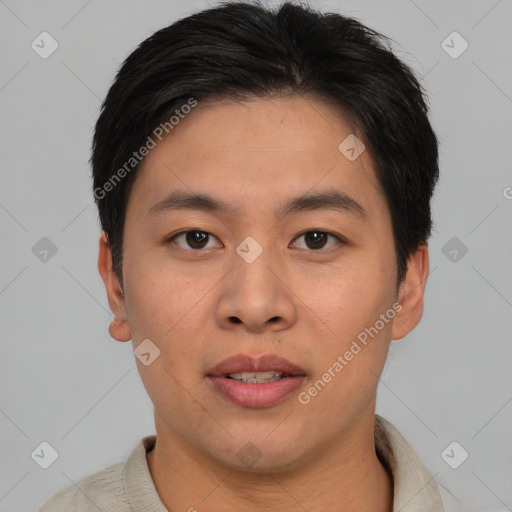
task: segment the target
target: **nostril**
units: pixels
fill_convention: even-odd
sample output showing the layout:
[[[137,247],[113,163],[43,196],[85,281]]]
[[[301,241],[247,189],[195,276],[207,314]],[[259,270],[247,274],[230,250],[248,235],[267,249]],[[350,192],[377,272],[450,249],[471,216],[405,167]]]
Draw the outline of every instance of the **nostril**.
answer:
[[[238,318],[234,316],[230,317],[230,320],[234,323],[241,323],[241,320]]]

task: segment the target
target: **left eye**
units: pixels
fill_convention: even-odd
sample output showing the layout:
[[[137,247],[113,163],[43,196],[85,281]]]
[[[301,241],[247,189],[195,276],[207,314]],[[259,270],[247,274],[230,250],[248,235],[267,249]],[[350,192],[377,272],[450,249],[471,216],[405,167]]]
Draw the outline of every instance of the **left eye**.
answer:
[[[303,247],[298,247],[300,248],[317,250],[320,249],[325,249],[328,238],[329,237],[336,239],[338,243],[343,241],[340,238],[330,233],[322,231],[313,230],[304,233],[294,240],[298,240],[303,237],[309,246]],[[297,246],[297,242],[293,245]]]

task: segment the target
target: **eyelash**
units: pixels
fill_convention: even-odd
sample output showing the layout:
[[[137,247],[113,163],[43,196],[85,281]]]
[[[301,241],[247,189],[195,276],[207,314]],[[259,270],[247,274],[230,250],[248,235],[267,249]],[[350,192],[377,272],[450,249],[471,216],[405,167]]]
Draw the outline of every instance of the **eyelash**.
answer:
[[[317,229],[310,229],[299,234],[294,240],[296,240],[301,237],[310,233],[318,233],[329,236],[336,239],[340,245],[348,243],[341,237],[332,233],[323,230]],[[206,231],[199,229],[190,229],[175,234],[166,239],[165,244],[169,244],[173,242],[177,238],[182,235],[186,235],[188,233],[203,233],[207,235],[216,239],[216,237],[210,233]],[[326,252],[333,247],[329,247],[326,249],[322,248],[318,249],[306,249],[298,248],[304,250],[308,250],[312,252]],[[195,252],[200,252],[206,248],[193,249],[195,248],[185,249]],[[184,247],[178,246],[182,249]]]

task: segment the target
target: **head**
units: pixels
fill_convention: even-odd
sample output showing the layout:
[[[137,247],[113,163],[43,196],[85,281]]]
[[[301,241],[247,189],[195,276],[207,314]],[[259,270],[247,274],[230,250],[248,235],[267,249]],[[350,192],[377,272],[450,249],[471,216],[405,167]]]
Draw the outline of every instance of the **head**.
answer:
[[[95,195],[102,227],[99,266],[114,316],[110,332],[119,342],[132,339],[135,347],[148,338],[161,354],[148,367],[138,361],[140,375],[155,406],[157,426],[225,464],[240,467],[237,451],[249,440],[262,451],[261,467],[294,466],[331,444],[359,418],[373,416],[377,383],[391,339],[403,338],[420,321],[428,266],[427,242],[432,228],[430,202],[438,174],[437,140],[428,119],[425,95],[412,71],[393,54],[384,36],[340,14],[322,14],[287,2],[273,11],[256,3],[226,3],[183,19],[151,35],[125,60],[104,102],[94,135],[92,160]],[[228,400],[210,385],[209,373],[217,362],[239,353],[255,357],[276,353],[300,367],[305,376],[296,394],[268,407],[245,407]],[[268,437],[287,411],[293,418]],[[306,439],[297,452],[295,439]]]

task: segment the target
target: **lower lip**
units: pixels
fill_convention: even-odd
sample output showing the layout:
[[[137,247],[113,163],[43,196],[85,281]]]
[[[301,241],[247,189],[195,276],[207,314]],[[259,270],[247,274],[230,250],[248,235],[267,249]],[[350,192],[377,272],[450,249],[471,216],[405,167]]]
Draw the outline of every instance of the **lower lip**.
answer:
[[[233,402],[242,406],[252,408],[262,408],[272,406],[280,402],[287,396],[302,385],[305,375],[289,377],[268,383],[246,383],[224,377],[207,376],[208,380],[212,383],[216,390]]]

